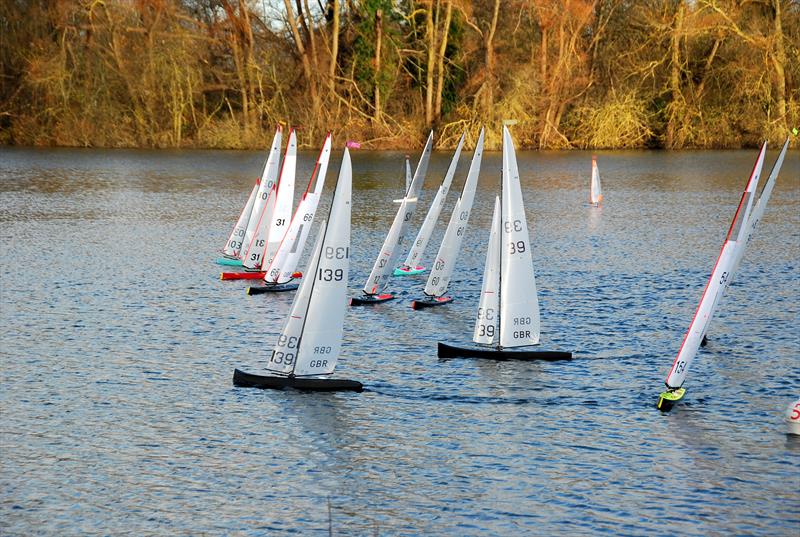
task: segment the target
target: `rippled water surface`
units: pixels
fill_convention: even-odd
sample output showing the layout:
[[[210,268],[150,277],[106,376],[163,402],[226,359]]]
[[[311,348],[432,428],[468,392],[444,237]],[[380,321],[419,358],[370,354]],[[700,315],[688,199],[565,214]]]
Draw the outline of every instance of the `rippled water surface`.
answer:
[[[575,351],[572,362],[524,363],[436,359],[436,342],[464,343],[471,337],[494,196],[499,190],[499,152],[485,155],[476,202],[448,307],[414,312],[408,302],[421,294],[425,275],[391,281],[399,299],[373,308],[348,309],[338,376],[361,380],[368,389],[363,394],[315,394],[233,388],[233,367],[261,372],[291,304],[292,294],[245,296],[246,281],[221,281],[214,262],[260,170],[264,155],[256,153],[0,149],[1,320],[0,327],[0,535],[599,535],[797,535],[800,530],[800,442],[784,435],[783,412],[800,393],[800,154],[790,151],[764,217],[688,378],[686,402],[665,415],[655,409],[656,399],[718,253],[757,151],[599,153],[605,199],[602,209],[587,207],[590,153],[519,153],[523,192],[531,228],[545,348]],[[352,294],[363,286],[402,191],[402,153],[354,152]],[[448,164],[449,154],[435,153],[415,222],[417,227]],[[471,153],[463,157],[445,212],[447,216],[464,179]],[[298,168],[298,187],[308,179],[315,155],[304,153]],[[430,260],[443,233],[443,215],[426,257]],[[321,208],[326,212],[335,175],[331,172]],[[338,150],[330,170],[338,170]]]

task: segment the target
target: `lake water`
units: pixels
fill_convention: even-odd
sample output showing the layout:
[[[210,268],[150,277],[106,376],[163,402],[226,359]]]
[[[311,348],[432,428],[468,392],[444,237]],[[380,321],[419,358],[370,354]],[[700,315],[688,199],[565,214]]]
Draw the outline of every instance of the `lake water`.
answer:
[[[391,281],[399,299],[376,307],[348,309],[338,376],[363,381],[365,393],[315,394],[233,388],[233,368],[262,372],[294,294],[245,296],[245,281],[221,281],[215,260],[264,162],[261,153],[207,151],[45,150],[0,148],[1,309],[0,314],[0,535],[598,535],[797,535],[800,530],[800,440],[785,435],[784,409],[800,395],[800,153],[790,151],[762,221],[687,379],[687,400],[666,415],[654,406],[725,236],[758,151],[599,152],[605,199],[601,209],[587,207],[590,152],[519,152],[523,192],[532,238],[542,320],[542,348],[575,351],[575,360],[547,364],[436,359],[436,342],[467,343],[472,333],[494,197],[499,191],[500,153],[486,153],[476,200],[449,306],[414,312],[408,302],[420,296],[426,275]],[[402,187],[402,153],[377,153],[353,152],[354,184],[350,293],[359,294],[392,218]],[[448,165],[448,153],[435,152],[413,228],[415,232]],[[434,255],[472,152],[464,154],[447,205],[426,257]],[[321,208],[326,214],[341,152],[336,150]],[[315,154],[301,154],[297,190],[309,177]],[[777,154],[768,152],[767,171]]]

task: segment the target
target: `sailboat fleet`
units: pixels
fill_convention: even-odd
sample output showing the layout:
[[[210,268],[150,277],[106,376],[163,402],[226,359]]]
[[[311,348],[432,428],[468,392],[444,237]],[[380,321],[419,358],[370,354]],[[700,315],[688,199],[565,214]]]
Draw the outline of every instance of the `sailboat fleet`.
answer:
[[[302,284],[295,281],[302,275],[295,272],[309,237],[323,191],[332,148],[332,136],[327,134],[303,196],[292,213],[297,159],[297,134],[290,128],[284,159],[279,166],[282,128],[278,126],[260,178],[255,182],[217,262],[244,268],[222,279],[260,278],[264,285],[248,288],[248,294],[297,290],[291,310],[272,350],[264,355],[266,374],[246,373],[236,368],[233,379],[235,386],[267,388],[294,388],[313,391],[362,391],[361,382],[332,378],[341,352],[346,306],[380,304],[396,297],[387,291],[392,277],[419,274],[427,270],[421,263],[455,177],[466,134],[460,138],[448,168],[404,261],[398,266],[402,245],[422,192],[433,145],[433,131],[429,135],[413,175],[408,158],[404,163],[405,191],[389,229],[360,295],[347,299],[351,244],[352,165],[349,151],[345,147],[327,219],[320,224]],[[471,344],[438,343],[439,358],[479,358],[497,360],[571,360],[571,351],[541,348],[542,329],[529,230],[513,141],[507,126],[502,127],[502,164],[499,177],[500,195],[495,198],[482,281]],[[767,146],[762,147],[696,311],[665,382],[667,388],[659,395],[657,407],[665,412],[685,396],[684,382],[726,288],[730,286],[747,244],[764,213],[789,144],[787,139],[760,194],[756,195]],[[447,295],[471,214],[482,163],[484,132],[481,128],[461,192],[455,202],[421,297],[410,302],[413,309],[441,306],[454,301]],[[589,188],[590,206],[599,207],[603,198],[597,161],[593,155]]]

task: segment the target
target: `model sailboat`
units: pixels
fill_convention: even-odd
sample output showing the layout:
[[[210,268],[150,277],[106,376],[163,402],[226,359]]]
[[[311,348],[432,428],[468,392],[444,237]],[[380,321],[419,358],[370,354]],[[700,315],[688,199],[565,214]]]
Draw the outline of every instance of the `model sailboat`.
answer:
[[[508,350],[540,344],[540,317],[528,230],[513,142],[508,129],[504,126],[503,133],[502,196],[496,202],[473,341],[482,347],[463,348],[438,343],[438,357],[469,357],[502,360],[554,360],[571,359],[572,353],[558,351]]]
[[[330,378],[336,367],[342,344],[349,266],[351,215],[352,172],[349,153],[346,147],[327,223],[323,222],[306,273],[310,276],[304,279],[296,296],[288,318],[267,365],[268,375],[254,375],[235,369],[232,383],[237,386],[280,389],[288,387],[312,391],[363,391],[362,383],[356,381]]]
[[[474,198],[481,165],[484,142],[484,130],[481,129],[465,183],[453,209],[448,225],[424,290],[425,298],[412,301],[411,305],[415,310],[445,304],[453,301],[452,297],[445,296],[451,279],[469,220]]]
[[[297,289],[298,284],[292,281],[296,276],[295,269],[300,259],[315,216],[323,188],[331,151],[331,133],[326,138],[305,192],[297,208],[289,226],[272,261],[265,271],[264,279],[265,285],[258,287],[248,287],[247,293],[251,295],[269,292],[277,292],[288,291]],[[316,183],[314,191],[309,191],[316,178]]]
[[[399,200],[400,206],[375,262],[372,270],[363,289],[363,296],[351,298],[351,305],[366,305],[384,302],[395,298],[392,294],[384,293],[397,260],[401,245],[408,228],[408,224],[415,210],[418,197],[422,188],[430,157],[432,146],[433,133],[431,131],[419,161],[413,178],[404,198]]]
[[[412,275],[424,272],[425,267],[418,265],[421,260],[444,205],[453,179],[464,142],[465,134],[462,134],[444,179],[437,192],[422,225],[402,266],[394,270],[394,276]]]
[[[765,143],[760,152],[738,206],[729,229],[694,316],[665,382],[667,389],[659,395],[657,406],[661,411],[669,411],[676,402],[683,398],[686,390],[683,386],[690,365],[695,357],[721,299],[730,282],[737,263],[742,254],[752,227],[751,216],[755,216],[752,212],[753,202],[766,151]]]
[[[261,196],[263,203],[254,207],[241,253],[244,272],[224,272],[220,275],[222,280],[243,279],[262,279],[265,275],[263,268],[269,265],[277,250],[288,226],[293,204],[297,156],[297,143],[295,130],[291,129],[284,158],[277,181],[273,180],[269,189],[265,189]]]
[[[217,264],[235,266],[241,266],[243,255],[242,249],[249,245],[274,185],[277,180],[282,136],[282,128],[279,124],[276,130],[270,150],[260,180],[257,180],[246,205],[223,250],[224,257],[217,260]]]
[[[223,249],[223,257],[216,260],[216,262],[222,265],[241,266],[241,260],[239,256],[248,221],[253,208],[260,183],[260,178],[256,180],[249,197]]]
[[[592,155],[592,162],[591,179],[590,190],[590,204],[597,207],[601,204],[603,197],[601,188],[599,170],[597,165],[596,156]]]

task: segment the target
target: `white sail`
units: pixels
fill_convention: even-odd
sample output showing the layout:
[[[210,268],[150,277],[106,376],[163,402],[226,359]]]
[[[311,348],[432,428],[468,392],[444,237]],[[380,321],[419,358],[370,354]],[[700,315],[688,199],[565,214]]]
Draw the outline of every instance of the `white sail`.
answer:
[[[699,304],[666,380],[667,387],[671,389],[680,388],[684,382],[689,368],[698,350],[732,275],[736,259],[738,249],[744,246],[747,224],[754,195],[763,163],[766,148],[764,144],[747,184],[721,250],[703,293]]]
[[[262,267],[268,267],[277,252],[282,240],[288,229],[292,214],[294,195],[297,158],[297,148],[296,133],[293,128],[290,132],[289,139],[277,189],[277,196],[276,203],[269,229],[267,243],[262,263]]]
[[[408,155],[406,155],[405,160],[405,191],[408,192],[412,181],[412,177],[410,159]]]
[[[400,206],[387,236],[377,257],[369,277],[363,289],[365,294],[370,295],[377,294],[384,290],[389,280],[389,276],[394,269],[403,239],[408,228],[408,224],[414,212],[419,194],[421,190],[427,169],[432,147],[433,132],[431,132],[418,163],[413,179],[405,197],[400,202]]]
[[[503,127],[503,158],[502,177],[503,185],[501,205],[501,258],[500,329],[499,346],[504,347],[514,347],[538,344],[540,333],[540,319],[538,302],[527,223],[521,191],[519,175],[513,142],[506,126]]]
[[[773,166],[769,176],[756,202],[755,202],[745,227],[745,234],[735,256],[734,263],[729,280],[729,286],[732,282],[753,232],[762,218],[784,160],[789,144],[789,139],[787,138]]]
[[[473,338],[474,343],[485,344],[492,344],[497,334],[497,323],[499,314],[500,266],[500,233],[501,205],[499,197],[496,197],[484,271],[482,287]]]
[[[274,258],[266,270],[264,280],[273,283],[285,283],[290,281],[301,256],[316,212],[323,188],[331,151],[331,135],[328,133],[305,192],[299,204],[288,229]],[[316,183],[314,191],[309,191],[316,178]]]
[[[345,149],[338,180],[332,203],[328,222],[322,224],[312,257],[291,310],[290,316],[279,338],[267,368],[278,373],[298,376],[325,375],[333,373],[341,349],[349,267],[352,173],[349,152]]]
[[[260,183],[260,179],[257,179],[252,189],[249,197],[223,249],[223,254],[229,257],[237,258],[241,249],[247,226],[255,201]]]
[[[601,188],[599,171],[596,160],[596,158],[593,154],[592,159],[591,183],[590,188],[590,203],[596,206],[599,206],[603,198]]]
[[[415,267],[421,260],[440,215],[442,209],[445,203],[453,179],[464,142],[465,134],[462,135],[454,153],[444,179],[437,192],[432,202],[421,227],[403,264],[404,267]]]
[[[763,166],[766,150],[766,143],[764,143],[758,157],[741,199],[740,204],[734,216],[726,241],[730,240],[736,243],[731,266],[726,268],[726,276],[719,293],[714,295],[714,299],[711,309],[715,311],[719,302],[732,281],[733,272],[737,264],[737,258],[741,259],[740,251],[743,255],[743,250],[746,245],[748,224],[754,202],[757,186]],[[710,316],[702,327],[703,334],[705,335],[711,320]]]
[[[282,127],[278,126],[275,133],[270,151],[263,171],[254,205],[248,221],[246,230],[239,256],[243,261],[247,258],[249,249],[259,226],[262,220],[263,213],[269,198],[277,181],[279,169],[280,153],[282,138]]]
[[[242,250],[244,253],[242,260],[242,264],[245,269],[257,271],[262,267],[263,257],[267,242],[269,226],[268,224],[271,220],[274,212],[277,196],[277,185],[274,183],[272,189],[267,193],[267,197],[265,205],[258,223],[255,227],[253,237],[247,248]]]
[[[308,264],[305,277],[299,287],[291,308],[290,314],[279,337],[267,366],[268,370],[288,375],[293,372],[296,365],[300,341],[307,315],[314,279],[309,271],[315,272],[320,260],[320,256],[325,233],[325,227],[323,223],[315,243],[313,252]]]
[[[424,293],[429,296],[443,296],[447,291],[466,230],[471,212],[481,165],[484,140],[484,129],[481,130],[462,192],[454,208],[425,287]]]

